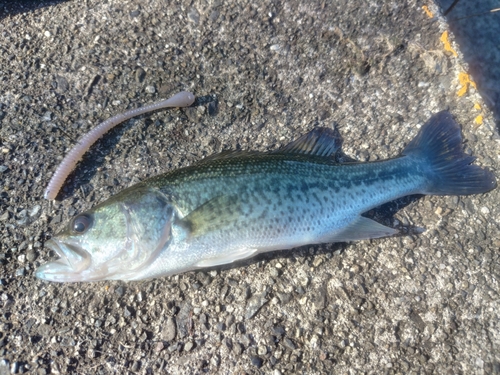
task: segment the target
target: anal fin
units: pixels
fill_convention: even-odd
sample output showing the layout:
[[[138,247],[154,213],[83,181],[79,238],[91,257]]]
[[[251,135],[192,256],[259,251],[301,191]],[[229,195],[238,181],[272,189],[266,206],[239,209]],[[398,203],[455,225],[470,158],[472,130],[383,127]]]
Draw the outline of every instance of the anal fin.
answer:
[[[329,238],[324,238],[325,242],[345,242],[391,236],[399,233],[398,230],[385,226],[371,219],[360,216],[350,224],[347,228],[340,232],[335,234]]]

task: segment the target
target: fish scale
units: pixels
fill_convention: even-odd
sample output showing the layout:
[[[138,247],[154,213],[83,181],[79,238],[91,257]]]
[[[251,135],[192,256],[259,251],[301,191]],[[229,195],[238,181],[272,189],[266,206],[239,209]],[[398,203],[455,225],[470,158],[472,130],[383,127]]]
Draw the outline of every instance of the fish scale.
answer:
[[[225,194],[238,197],[238,203],[218,205],[210,211],[216,219],[211,221],[214,225],[205,225],[203,233],[197,232],[195,237],[199,252],[206,252],[205,257],[228,253],[232,247],[258,248],[260,252],[286,247],[291,243],[295,246],[326,242],[325,236],[331,235],[331,241],[341,229],[356,219],[360,212],[365,212],[389,200],[421,191],[426,180],[417,173],[408,173],[409,161],[404,158],[375,163],[352,165],[340,165],[315,158],[274,155],[264,155],[259,158],[253,158],[250,165],[244,157],[225,161],[218,166],[216,174],[222,176],[215,184],[204,171],[193,171],[188,184],[182,177],[177,181],[174,173],[165,175],[160,179],[144,184],[165,191],[186,212],[191,212],[203,203]],[[390,170],[391,179],[377,178],[380,172]],[[217,220],[227,215],[229,207],[237,211],[229,214],[231,220]],[[186,202],[175,199],[184,196],[197,198]]]
[[[217,172],[213,174],[213,169],[207,172],[197,166],[185,168],[184,173],[189,173],[189,180],[172,172],[147,181],[144,185],[156,188],[168,195],[172,195],[181,210],[189,212],[209,200],[229,192],[240,195],[242,202],[250,205],[263,203],[289,209],[301,203],[304,209],[311,209],[331,204],[330,210],[346,210],[349,206],[366,211],[394,197],[409,195],[421,189],[426,180],[417,168],[410,169],[412,163],[404,158],[393,159],[389,161],[349,165],[342,165],[326,162],[320,158],[312,157],[277,155],[264,155],[249,161],[244,157],[225,161],[217,166]],[[395,186],[385,186],[386,182],[392,182]]]
[[[266,153],[231,151],[207,158],[191,166],[165,173],[128,188],[106,201],[72,219],[66,229],[45,244],[61,257],[37,269],[37,277],[52,281],[92,281],[109,279],[136,280],[170,275],[191,270],[231,263],[263,252],[293,248],[304,245],[359,240],[389,236],[399,232],[360,215],[368,210],[395,199],[416,193],[442,195],[483,193],[497,186],[493,173],[471,164],[474,158],[463,153],[460,129],[448,112],[440,112],[431,118],[397,158],[368,163],[346,162],[340,150],[341,140],[337,132],[326,128],[317,128],[281,149]]]

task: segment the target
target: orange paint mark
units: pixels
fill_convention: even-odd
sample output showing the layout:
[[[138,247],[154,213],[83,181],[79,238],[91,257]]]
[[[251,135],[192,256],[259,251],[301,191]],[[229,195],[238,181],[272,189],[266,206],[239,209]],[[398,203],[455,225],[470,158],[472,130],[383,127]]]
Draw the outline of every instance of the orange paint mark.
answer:
[[[470,79],[468,74],[464,72],[460,72],[458,76],[458,77],[460,84],[465,85],[469,83]]]
[[[464,85],[466,86],[462,86],[457,93],[458,96],[460,97],[466,94],[468,86]]]
[[[457,52],[453,49],[450,42],[449,43],[448,35],[448,31],[444,31],[440,38],[440,39],[444,46],[445,51],[451,52],[455,57],[459,57],[458,56]]]
[[[476,84],[475,83],[468,74],[464,72],[460,72],[458,76],[459,83],[460,83],[462,87],[461,87],[457,93],[458,96],[460,97],[464,95],[465,95],[468,90],[469,86],[476,88]]]
[[[423,5],[425,6],[422,6],[422,8],[429,18],[433,18],[433,14],[429,9],[427,5]]]
[[[481,115],[477,116],[475,119],[475,123],[478,125],[482,125],[483,123],[483,116]]]

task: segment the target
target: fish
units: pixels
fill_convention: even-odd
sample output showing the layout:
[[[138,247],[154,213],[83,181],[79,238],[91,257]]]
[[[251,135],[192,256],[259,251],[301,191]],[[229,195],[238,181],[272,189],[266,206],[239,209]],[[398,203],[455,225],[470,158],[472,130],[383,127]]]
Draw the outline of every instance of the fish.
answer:
[[[54,282],[81,282],[105,280],[144,280],[233,263],[265,252],[288,249],[308,245],[373,239],[399,234],[398,230],[381,224],[361,214],[400,197],[416,194],[441,195],[467,195],[484,193],[496,188],[496,180],[492,172],[471,163],[476,159],[464,153],[460,127],[449,112],[443,111],[431,117],[397,157],[385,160],[362,163],[346,159],[341,150],[342,138],[336,129],[318,127],[283,147],[269,152],[227,151],[208,157],[190,166],[166,172],[127,188],[91,209],[72,218],[62,231],[46,242],[45,246],[60,257],[42,265],[36,271],[36,278]]]

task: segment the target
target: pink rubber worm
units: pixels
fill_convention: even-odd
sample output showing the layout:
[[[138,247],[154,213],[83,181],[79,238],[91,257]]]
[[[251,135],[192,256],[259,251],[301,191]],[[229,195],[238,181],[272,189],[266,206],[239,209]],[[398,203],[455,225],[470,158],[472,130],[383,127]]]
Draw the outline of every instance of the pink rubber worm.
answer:
[[[57,168],[50,181],[45,191],[44,195],[45,199],[54,200],[68,176],[85,153],[101,136],[117,125],[133,117],[156,110],[171,107],[186,107],[191,105],[194,101],[195,97],[192,93],[183,91],[176,94],[172,97],[154,104],[130,110],[112,117],[103,122],[82,137],[65,157]]]

